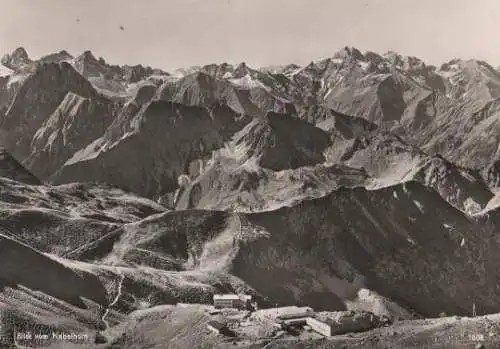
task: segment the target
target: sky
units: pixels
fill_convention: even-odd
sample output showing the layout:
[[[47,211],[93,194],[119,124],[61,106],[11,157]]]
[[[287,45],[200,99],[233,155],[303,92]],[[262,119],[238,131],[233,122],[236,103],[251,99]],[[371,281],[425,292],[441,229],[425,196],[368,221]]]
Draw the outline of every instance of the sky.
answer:
[[[0,53],[7,53],[22,45],[33,58],[65,49],[75,56],[87,50],[113,64],[143,64],[167,70],[211,63],[238,63],[243,61],[254,67],[291,63],[306,64],[313,60],[331,56],[341,47],[354,46],[363,52],[367,50],[383,53],[392,50],[404,55],[416,56],[431,64],[438,65],[453,58],[475,58],[485,60],[494,66],[500,65],[499,25],[500,21],[500,0],[231,0],[0,0]]]

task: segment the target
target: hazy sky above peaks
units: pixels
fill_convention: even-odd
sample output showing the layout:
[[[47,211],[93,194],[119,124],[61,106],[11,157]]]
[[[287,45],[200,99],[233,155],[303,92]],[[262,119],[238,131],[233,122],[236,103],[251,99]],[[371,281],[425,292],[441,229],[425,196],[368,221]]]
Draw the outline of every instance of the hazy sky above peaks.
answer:
[[[500,0],[214,0],[0,0],[0,50],[3,55],[22,45],[33,58],[65,49],[75,56],[88,49],[112,63],[144,64],[168,70],[195,65],[226,62],[237,63],[244,61],[253,66],[294,63],[305,64],[313,60],[330,56],[345,45],[382,53],[392,50],[405,55],[417,56],[432,64],[438,64],[455,57],[484,59],[494,66],[500,65],[500,46],[498,40],[500,17]]]

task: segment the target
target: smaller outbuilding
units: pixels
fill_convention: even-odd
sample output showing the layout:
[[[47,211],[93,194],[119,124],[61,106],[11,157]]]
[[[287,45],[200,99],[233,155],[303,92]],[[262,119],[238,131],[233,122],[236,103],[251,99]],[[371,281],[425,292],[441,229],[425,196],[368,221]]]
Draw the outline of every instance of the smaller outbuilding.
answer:
[[[234,337],[234,332],[229,329],[226,324],[222,323],[223,322],[216,321],[212,320],[214,321],[209,321],[207,324],[207,328],[214,333],[230,337]]]

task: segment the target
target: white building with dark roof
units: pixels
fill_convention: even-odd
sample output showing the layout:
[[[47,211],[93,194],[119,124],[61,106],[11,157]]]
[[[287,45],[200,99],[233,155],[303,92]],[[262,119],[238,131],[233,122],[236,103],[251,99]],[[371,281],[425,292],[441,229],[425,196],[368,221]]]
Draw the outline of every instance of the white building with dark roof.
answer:
[[[324,336],[328,337],[332,335],[333,331],[332,332],[332,327],[335,327],[339,325],[331,319],[320,319],[322,320],[312,317],[308,317],[306,320],[306,324],[314,331]]]
[[[245,309],[249,308],[252,298],[250,295],[224,294],[217,294],[213,296],[213,304],[215,308],[219,309],[228,308]]]
[[[330,336],[353,332],[360,332],[369,330],[376,327],[380,324],[378,317],[371,313],[367,312],[362,312],[342,311],[331,314],[327,317],[323,316],[312,316],[306,319],[306,324],[312,328],[312,330],[325,336]]]

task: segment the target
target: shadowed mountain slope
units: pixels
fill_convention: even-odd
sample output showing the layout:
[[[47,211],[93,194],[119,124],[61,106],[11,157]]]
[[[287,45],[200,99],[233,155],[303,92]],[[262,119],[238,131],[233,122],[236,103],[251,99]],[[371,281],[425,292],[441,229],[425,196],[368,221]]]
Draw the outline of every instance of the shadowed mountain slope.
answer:
[[[44,255],[4,235],[0,235],[0,256],[2,267],[0,273],[0,288],[22,286],[35,290],[40,291],[46,294],[75,305],[83,306],[80,297],[84,297],[97,303],[102,304],[106,304],[106,293],[104,288],[100,283],[98,279],[89,274],[80,273],[79,274]]]
[[[10,154],[9,154],[5,148],[0,148],[0,177],[3,177],[28,184],[35,185],[41,184],[40,180],[24,167]]]
[[[216,106],[211,109],[206,109],[159,101],[151,103],[143,113],[137,115],[131,122],[130,130],[122,137],[114,142],[112,132],[107,134],[73,156],[52,179],[54,183],[64,183],[84,180],[99,181],[113,184],[147,197],[154,197],[162,193],[173,191],[177,186],[177,178],[186,171],[192,161],[208,156],[212,151],[219,148],[239,129],[244,126],[245,120],[224,106]]]
[[[144,263],[151,266],[195,273],[199,271],[231,274],[241,280],[269,303],[310,305],[319,309],[345,309],[347,301],[354,299],[361,288],[370,289],[420,314],[434,316],[440,313],[467,314],[471,311],[473,299],[482,312],[491,313],[497,311],[496,270],[500,262],[497,257],[500,246],[496,241],[493,225],[482,226],[483,220],[471,219],[447,203],[434,191],[416,182],[407,183],[372,191],[361,188],[342,188],[320,199],[306,200],[296,205],[262,213],[240,214],[205,211],[193,211],[171,212],[130,224],[114,234],[112,240],[103,239],[80,250],[80,256],[99,258],[105,263]]]

